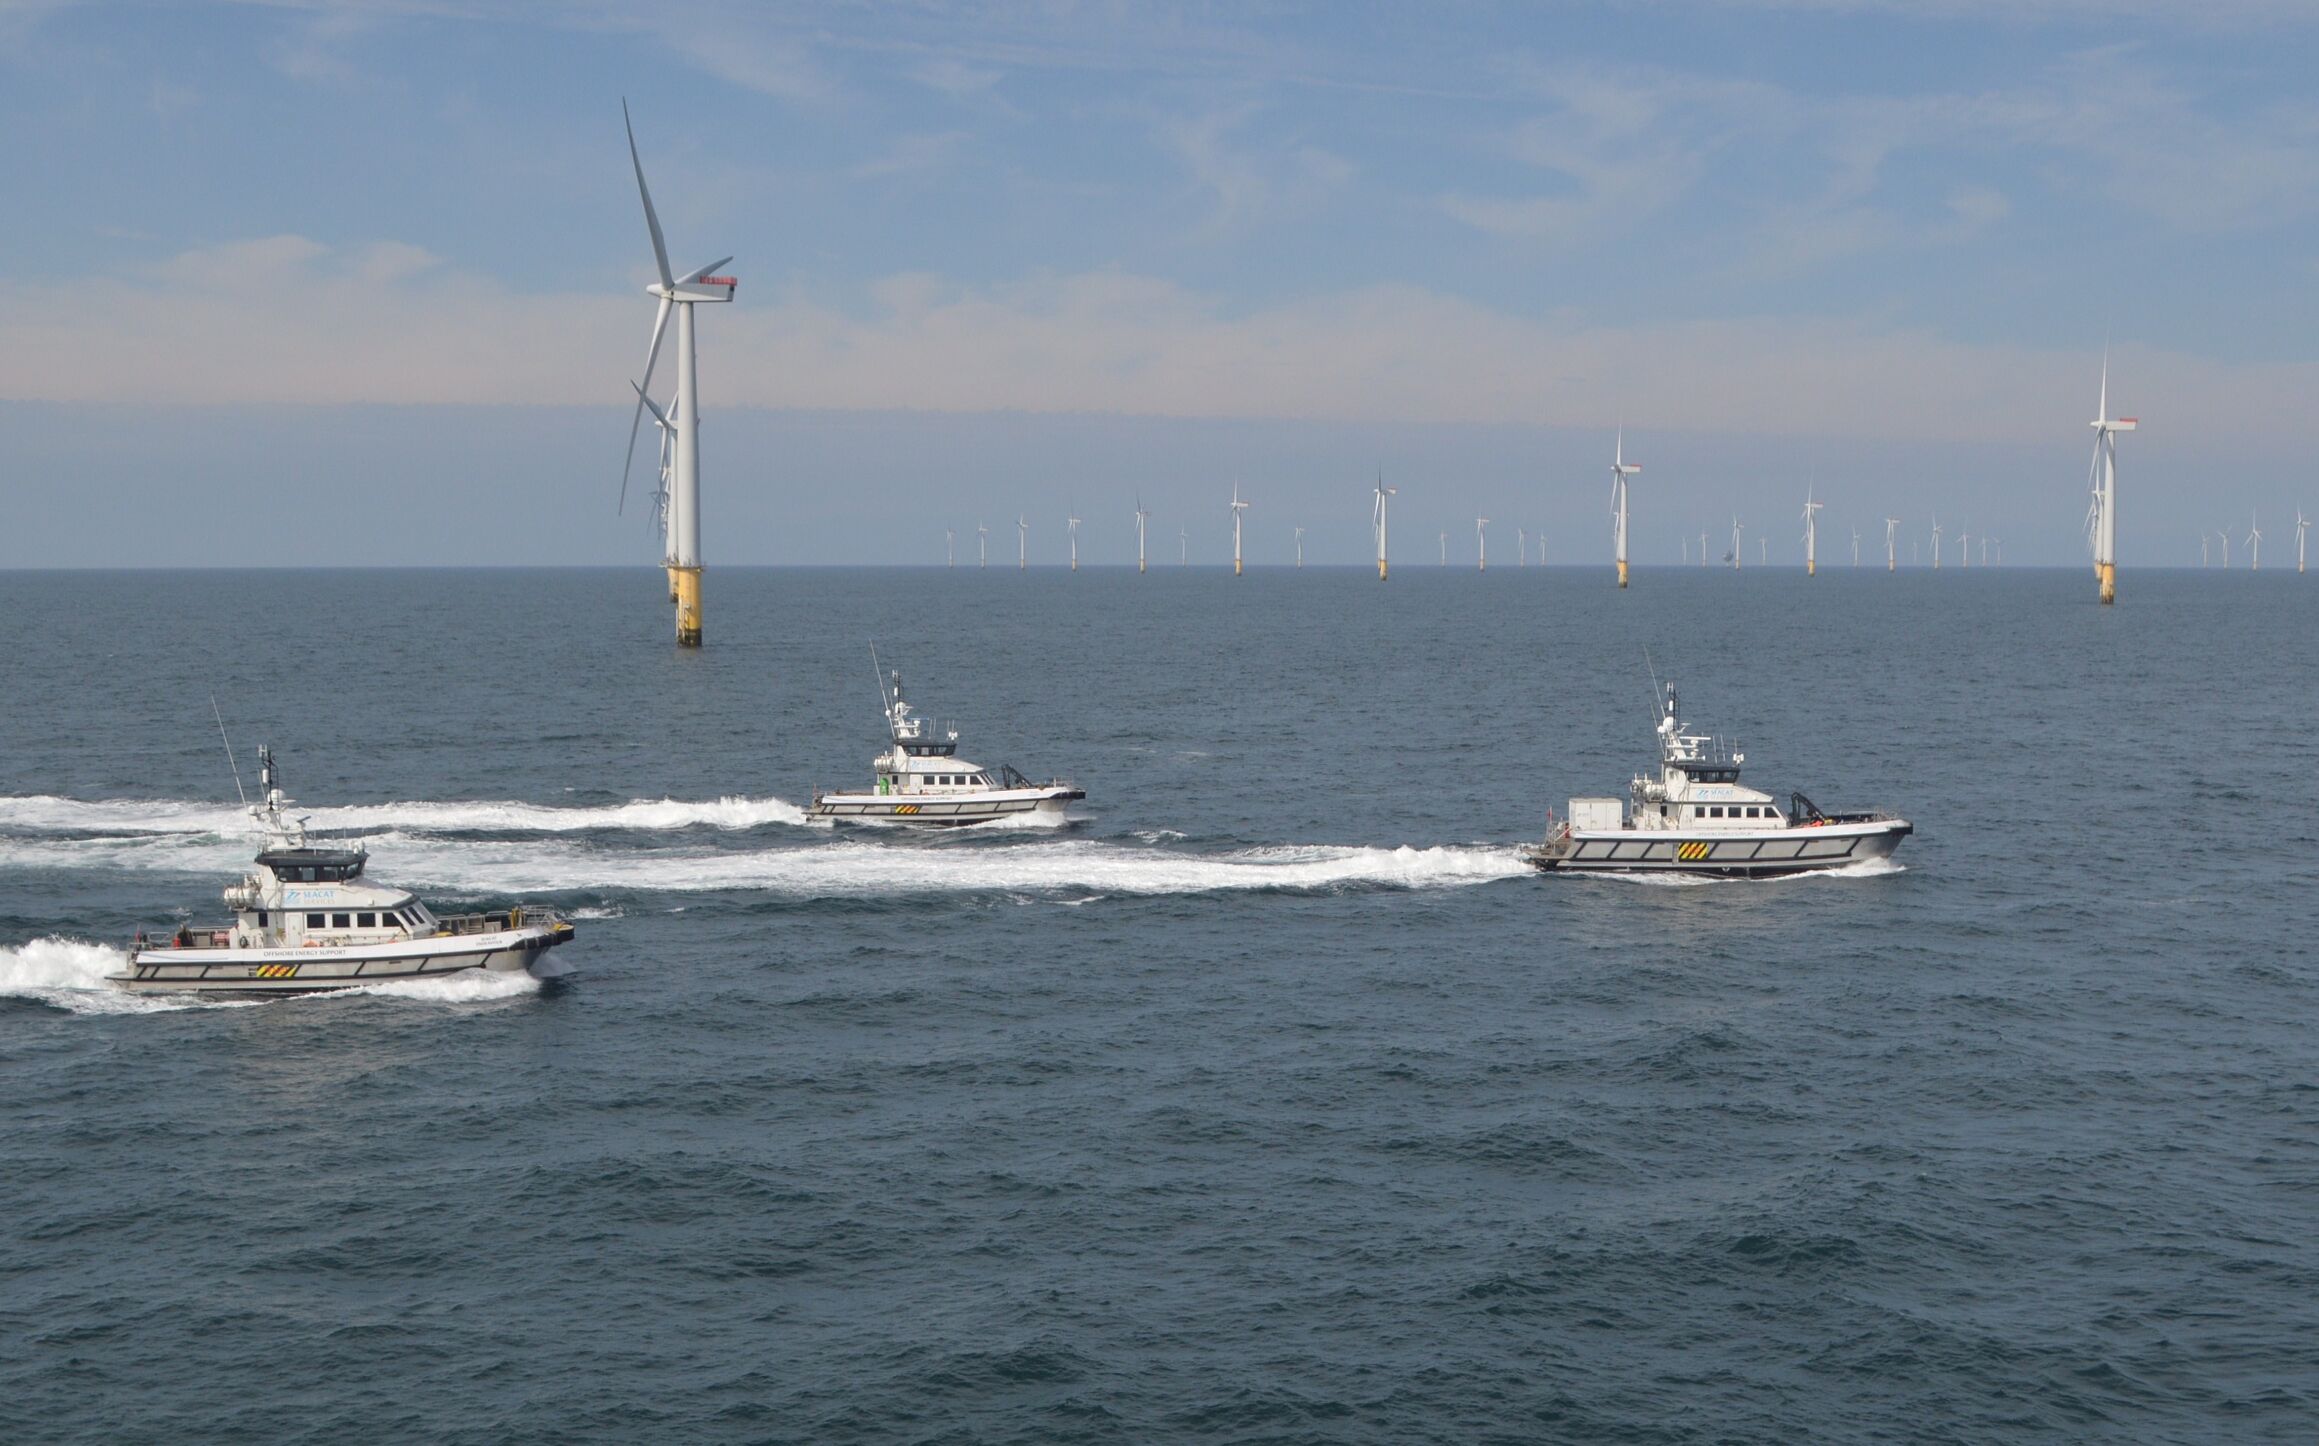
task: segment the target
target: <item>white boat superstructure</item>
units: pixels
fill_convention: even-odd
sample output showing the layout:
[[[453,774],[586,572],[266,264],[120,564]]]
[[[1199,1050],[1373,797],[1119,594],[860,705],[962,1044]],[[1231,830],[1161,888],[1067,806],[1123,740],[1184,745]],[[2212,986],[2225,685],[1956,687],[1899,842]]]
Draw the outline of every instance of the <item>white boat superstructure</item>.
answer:
[[[937,731],[904,700],[900,673],[880,674],[880,685],[892,746],[873,760],[874,784],[870,792],[814,791],[809,818],[885,821],[916,825],[959,826],[1021,815],[1041,814],[1060,822],[1070,801],[1084,799],[1085,792],[1060,779],[1037,784],[1005,764],[991,770],[957,757],[957,730]]]
[[[528,973],[540,979],[568,974],[569,967],[547,962],[546,952],[574,936],[573,927],[550,910],[519,905],[492,912],[441,916],[407,890],[365,879],[366,849],[311,845],[302,820],[286,817],[270,748],[260,748],[263,803],[247,809],[264,839],[251,872],[222,892],[231,923],[139,932],[129,948],[130,969],[110,982],[133,992],[167,993],[294,994],[447,976],[473,970]]]
[[[1661,760],[1656,774],[1638,774],[1631,782],[1627,804],[1614,797],[1572,798],[1566,819],[1551,820],[1546,840],[1525,850],[1525,856],[1541,870],[1588,872],[1661,872],[1729,877],[1766,877],[1839,867],[1889,857],[1914,828],[1908,821],[1880,812],[1826,813],[1797,791],[1784,810],[1771,795],[1738,783],[1745,754],[1709,736],[1685,732],[1678,718],[1675,688],[1668,683],[1657,731]]]

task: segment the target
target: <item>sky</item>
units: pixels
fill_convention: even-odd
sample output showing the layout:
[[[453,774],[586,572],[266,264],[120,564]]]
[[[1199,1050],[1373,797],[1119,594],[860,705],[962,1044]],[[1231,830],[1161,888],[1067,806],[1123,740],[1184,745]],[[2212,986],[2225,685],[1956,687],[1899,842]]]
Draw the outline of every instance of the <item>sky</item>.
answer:
[[[2120,446],[2123,562],[2196,566],[2201,533],[2262,518],[2272,558],[2291,554],[2294,512],[2319,513],[2299,425],[2319,391],[2319,0],[1704,0],[1700,3],[922,4],[509,4],[462,0],[222,4],[0,0],[0,337],[0,566],[657,563],[638,480],[620,503],[623,449],[652,316],[652,257],[620,121],[625,99],[676,267],[733,256],[737,300],[700,315],[704,554],[725,564],[941,563],[949,529],[1012,560],[1021,517],[1034,564],[1060,564],[1074,513],[1088,562],[1130,561],[1136,501],[1153,512],[1153,553],[1228,560],[1232,487],[1249,497],[1249,558],[1346,563],[1368,556],[1371,485],[1395,485],[1397,555],[1470,562],[1484,515],[1494,562],[1546,535],[1551,562],[1608,561],[1607,473],[1617,430],[1635,460],[1633,555],[1671,563],[1742,519],[1778,560],[1798,560],[1805,492],[1824,499],[1822,557],[1881,547],[1884,517],[2001,539],[2008,564],[2078,565],[2104,349],[2113,411],[2143,422]]]

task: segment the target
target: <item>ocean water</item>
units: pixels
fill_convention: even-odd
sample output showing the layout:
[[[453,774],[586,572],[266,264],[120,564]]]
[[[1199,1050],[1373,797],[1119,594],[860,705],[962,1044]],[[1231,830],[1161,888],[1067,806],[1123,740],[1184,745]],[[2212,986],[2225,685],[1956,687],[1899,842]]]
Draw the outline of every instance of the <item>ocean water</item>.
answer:
[[[1385,587],[1360,570],[712,570],[704,651],[679,653],[651,571],[0,574],[0,1342],[0,1438],[12,1441],[1306,1441],[2277,1440],[2319,1433],[2319,976],[2310,941],[2319,883],[2318,578],[2128,570],[2116,609],[2096,608],[2089,571],[1641,570],[1623,595],[1597,570],[1402,568]],[[576,975],[234,1005],[129,999],[101,987],[131,930],[214,905],[247,858],[212,695],[251,783],[263,741],[318,832],[368,843],[373,873],[449,905],[522,897],[577,913]],[[1742,743],[1752,783],[1915,820],[1892,869],[1760,884],[1541,878],[1513,854],[1570,795],[1614,793],[1650,758],[1651,668],[1681,685],[1686,720]],[[1072,777],[1090,793],[1071,827],[939,834],[803,825],[812,788],[863,781],[880,736],[870,643],[976,761]]]

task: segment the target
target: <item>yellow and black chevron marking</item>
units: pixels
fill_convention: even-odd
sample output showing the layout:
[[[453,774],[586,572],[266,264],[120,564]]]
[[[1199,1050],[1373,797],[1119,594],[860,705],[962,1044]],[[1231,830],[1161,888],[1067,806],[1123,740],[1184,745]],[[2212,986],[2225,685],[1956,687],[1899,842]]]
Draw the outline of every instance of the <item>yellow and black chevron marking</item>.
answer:
[[[917,815],[920,811],[920,806],[915,804],[903,804],[895,807],[893,811],[896,815]]]
[[[286,979],[296,977],[300,966],[293,964],[265,964],[254,967],[253,977],[265,979]]]
[[[1679,861],[1697,861],[1706,859],[1710,849],[1710,843],[1703,841],[1690,841],[1679,844],[1677,857]]]

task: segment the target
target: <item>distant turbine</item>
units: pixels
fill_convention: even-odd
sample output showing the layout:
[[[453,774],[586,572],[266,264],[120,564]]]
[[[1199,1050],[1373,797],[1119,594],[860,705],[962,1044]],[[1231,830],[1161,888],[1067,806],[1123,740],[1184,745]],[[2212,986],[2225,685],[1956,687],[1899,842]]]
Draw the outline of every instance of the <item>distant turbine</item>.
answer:
[[[1140,574],[1147,572],[1146,551],[1146,532],[1148,520],[1151,514],[1141,507],[1139,493],[1136,498],[1135,513],[1138,547],[1138,570]]]
[[[1179,529],[1179,566],[1188,565],[1188,529]]]
[[[1759,535],[1759,564],[1768,565],[1768,538],[1763,536]]]
[[[2210,535],[2202,528],[2199,535],[2201,546],[2201,564],[2202,568],[2210,567]]]
[[[1708,533],[1704,528],[1700,535],[1701,547],[1701,565],[1703,569],[1708,563]]]
[[[979,556],[978,567],[987,570],[987,539],[990,529],[985,525],[978,523],[977,531]]]
[[[623,504],[635,443],[670,310],[677,314],[677,379],[673,424],[674,437],[668,526],[670,582],[675,593],[677,643],[683,647],[699,647],[702,635],[697,364],[694,313],[695,304],[731,302],[737,283],[733,278],[712,275],[730,256],[677,278],[672,272],[659,223],[651,202],[625,101],[623,111],[634,169],[655,255],[658,281],[645,289],[660,300],[635,411],[622,483]]]
[[[1075,516],[1069,516],[1067,520],[1067,531],[1069,539],[1069,570],[1075,573],[1078,569],[1078,562],[1076,552],[1076,530],[1082,520]]]
[[[1442,531],[1439,535],[1440,547],[1440,565],[1446,568],[1446,531]]]
[[[1486,571],[1486,527],[1491,519],[1484,517],[1476,517],[1478,571]]]
[[[1738,570],[1741,565],[1741,548],[1743,524],[1734,514],[1732,528],[1732,546],[1731,559],[1734,570]]]
[[[1621,427],[1614,444],[1612,503],[1614,549],[1618,586],[1623,589],[1628,585],[1629,562],[1628,557],[1628,478],[1642,470],[1639,464],[1625,464],[1623,460],[1623,427]]]
[[[1518,567],[1526,568],[1528,555],[1527,544],[1528,530],[1518,527],[1517,531],[1518,553]]]
[[[1242,552],[1242,515],[1251,505],[1239,498],[1235,482],[1232,501],[1230,505],[1233,525],[1233,557],[1235,578],[1243,574]]]
[[[1960,567],[1970,568],[1971,563],[1971,535],[1969,529],[1960,531],[1958,538],[1960,549]]]
[[[1807,499],[1802,515],[1804,526],[1803,541],[1806,548],[1807,576],[1816,576],[1816,515],[1825,505],[1812,500],[1812,493],[1808,486]]]
[[[2296,536],[2298,548],[2298,563],[2297,570],[2299,574],[2305,572],[2305,540],[2310,523],[2298,509],[2296,525]]]
[[[2105,352],[2097,417],[2092,423],[2097,437],[2092,467],[2091,487],[2093,499],[2089,524],[2093,536],[2095,565],[2098,573],[2100,602],[2104,605],[2114,604],[2116,589],[2116,433],[2137,430],[2137,418],[2109,418],[2106,396],[2107,358]]]
[[[956,532],[955,528],[946,526],[945,530],[946,540],[946,566],[955,568],[955,542]]]
[[[2250,570],[2259,572],[2259,548],[2263,535],[2255,521],[2254,514],[2250,512],[2250,531],[2248,537],[2250,556]]]
[[[1384,582],[1388,577],[1387,544],[1387,498],[1397,494],[1397,488],[1386,488],[1381,484],[1381,472],[1375,485],[1373,508],[1373,528],[1377,552],[1377,564],[1379,580]]]
[[[1856,570],[1860,564],[1860,536],[1859,531],[1855,525],[1851,530],[1852,538],[1853,566]]]
[[[2222,566],[2224,570],[2229,570],[2231,563],[2231,556],[2230,537],[2226,528],[2219,528],[2216,533],[2221,546]]]
[[[1896,572],[1897,567],[1895,535],[1900,519],[1889,517],[1885,519],[1887,531],[1888,572]]]
[[[1683,564],[1688,565],[1688,536],[1681,538],[1679,544],[1680,560]]]
[[[1027,570],[1027,520],[1019,514],[1018,519],[1018,570]]]
[[[1941,568],[1943,530],[1937,520],[1937,513],[1932,518],[1932,568],[1937,571]]]
[[[1294,529],[1295,553],[1295,568],[1302,569],[1302,555],[1301,542],[1305,531],[1304,527],[1299,526]]]

